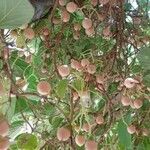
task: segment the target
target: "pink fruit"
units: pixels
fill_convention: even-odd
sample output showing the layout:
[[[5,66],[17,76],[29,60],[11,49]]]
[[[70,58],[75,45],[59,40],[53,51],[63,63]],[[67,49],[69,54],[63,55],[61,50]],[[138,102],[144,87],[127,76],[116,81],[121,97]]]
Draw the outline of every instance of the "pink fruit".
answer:
[[[82,22],[82,24],[83,28],[88,29],[92,27],[92,20],[88,18],[85,18]]]
[[[94,6],[96,6],[98,4],[98,0],[91,0],[91,4]]]
[[[131,125],[127,127],[127,130],[129,134],[134,134],[136,131],[136,127],[133,125]]]
[[[91,36],[95,34],[95,31],[93,26],[85,30],[86,35]]]
[[[73,92],[73,99],[74,101],[78,100],[79,96],[77,92]]]
[[[131,101],[130,100],[130,104],[131,108],[135,109],[134,103]]]
[[[63,66],[58,66],[58,68],[57,68],[59,73],[61,77],[66,77],[70,74],[70,70],[68,66],[66,65],[61,65]]]
[[[59,0],[59,5],[61,6],[65,6],[66,2],[66,0]]]
[[[53,18],[52,20],[53,24],[55,24],[56,25],[61,23],[61,20],[58,18]]]
[[[24,30],[24,35],[26,38],[31,40],[32,39],[35,37],[35,33],[33,29],[29,27]]]
[[[37,90],[39,94],[44,95],[49,95],[51,90],[51,88],[50,84],[46,81],[40,81],[37,85]]]
[[[139,100],[134,100],[134,102],[133,103],[135,108],[138,109],[142,107],[143,103],[143,101],[138,99]]]
[[[62,127],[60,128],[58,128],[57,133],[57,137],[59,141],[66,141],[70,138],[71,134],[69,129]]]
[[[48,28],[44,28],[43,30],[43,34],[44,36],[48,36],[50,33],[50,32]]]
[[[109,1],[110,0],[99,0],[99,3],[103,5],[107,4]]]
[[[74,2],[69,2],[68,4],[67,2],[66,8],[68,12],[72,13],[76,11],[78,7],[77,6]]]
[[[110,26],[107,27],[106,26],[103,30],[103,33],[104,37],[110,37],[111,35]]]
[[[81,62],[82,67],[85,67],[89,65],[90,63],[88,59],[82,59]]]
[[[96,123],[100,125],[104,123],[104,119],[102,115],[98,115],[100,116],[97,116],[95,120],[96,120]]]
[[[122,105],[125,106],[129,106],[130,105],[130,101],[129,97],[125,96],[122,96],[121,101]]]
[[[68,22],[70,19],[70,14],[65,10],[63,10],[62,13],[62,18],[63,22]]]
[[[9,139],[6,137],[0,137],[0,150],[7,150],[9,148],[10,142],[9,144]]]
[[[98,148],[98,146],[96,142],[91,140],[90,140],[86,142],[85,145],[85,150],[97,150]]]
[[[76,60],[72,59],[71,62],[71,66],[72,68],[77,70],[80,71],[82,70],[82,66],[81,66],[80,62],[79,62]]]
[[[88,132],[89,132],[91,127],[90,126],[88,123],[84,123],[82,127],[83,131]]]
[[[1,119],[0,122],[0,136],[4,136],[3,137],[8,135],[9,130],[9,126],[8,122],[4,119],[2,119],[0,118]]]
[[[94,65],[88,65],[87,68],[87,72],[90,74],[94,74],[96,71],[96,66]]]
[[[77,135],[75,138],[75,141],[77,145],[81,147],[82,146],[85,144],[85,137],[81,135]]]
[[[136,80],[131,78],[127,78],[126,80],[125,78],[124,85],[125,87],[129,89],[135,87],[135,85],[139,83],[140,82]]]

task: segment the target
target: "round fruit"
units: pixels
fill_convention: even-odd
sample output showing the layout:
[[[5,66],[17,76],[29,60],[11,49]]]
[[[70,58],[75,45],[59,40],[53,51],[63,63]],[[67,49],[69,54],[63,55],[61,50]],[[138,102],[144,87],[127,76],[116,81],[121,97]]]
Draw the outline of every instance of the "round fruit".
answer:
[[[85,144],[85,137],[81,135],[77,135],[75,138],[75,141],[77,145],[81,147],[82,146]]]
[[[95,32],[95,31],[93,26],[85,30],[86,35],[91,36],[96,33]]]
[[[71,66],[72,68],[77,70],[80,71],[82,70],[82,66],[81,66],[80,62],[79,62],[76,60],[72,59],[71,62]]]
[[[135,109],[134,103],[131,101],[130,100],[130,104],[131,108]]]
[[[4,136],[3,137],[8,135],[9,130],[9,126],[8,122],[4,119],[1,119],[0,122],[0,136]]]
[[[78,100],[79,96],[77,92],[73,92],[73,99],[74,101]]]
[[[65,77],[69,75],[70,74],[70,70],[68,66],[66,65],[61,65],[63,66],[58,66],[58,68],[57,68],[59,73],[61,77]]]
[[[81,62],[82,67],[85,67],[89,65],[90,63],[88,59],[82,59]]]
[[[91,4],[94,6],[96,6],[98,4],[98,0],[91,0]]]
[[[92,20],[88,18],[85,18],[82,22],[82,24],[83,28],[88,29],[92,27]]]
[[[44,28],[43,30],[43,34],[44,36],[48,36],[50,33],[50,32],[48,28]]]
[[[73,2],[69,2],[68,4],[67,2],[66,8],[68,12],[72,13],[76,11],[77,9],[77,5]]]
[[[24,35],[26,38],[31,40],[32,39],[35,37],[35,33],[33,29],[29,27],[30,28],[26,28],[24,31]]]
[[[134,134],[136,131],[136,127],[133,125],[131,125],[127,127],[127,130],[129,134]]]
[[[97,146],[98,147],[96,142],[91,140],[90,140],[86,142],[85,145],[85,150],[97,150]]]
[[[138,109],[142,107],[143,103],[143,101],[139,100],[134,100],[134,102],[133,103],[135,108]]]
[[[66,0],[59,0],[59,5],[61,6],[65,6],[66,2]]]
[[[109,1],[110,0],[99,0],[99,3],[103,5],[107,4]]]
[[[94,65],[88,65],[87,68],[87,72],[91,74],[94,74],[96,71],[96,66]]]
[[[63,22],[68,22],[70,19],[70,14],[65,10],[63,10],[62,13],[62,18]]]
[[[129,89],[134,87],[135,85],[139,83],[137,80],[131,78],[127,78],[126,80],[125,78],[124,85],[125,87]]]
[[[80,32],[77,31],[73,33],[73,37],[76,41],[77,40],[80,38]]]
[[[37,92],[38,90],[39,94],[44,95],[49,95],[51,90],[51,88],[50,84],[46,81],[40,81],[37,86]]]
[[[59,141],[66,141],[70,138],[71,134],[69,130],[67,128],[61,127],[62,128],[58,128],[57,133],[57,137]]]
[[[61,20],[59,18],[55,18],[55,16],[52,20],[53,24],[57,25],[61,23]]]
[[[104,123],[104,119],[102,115],[100,115],[96,117],[96,120],[95,118],[96,123],[100,125]]]
[[[106,27],[103,29],[103,34],[106,38],[107,37],[111,36],[110,26]]]
[[[6,137],[0,137],[0,150],[7,150],[9,148],[10,142],[9,144],[9,139]]]
[[[90,125],[88,123],[84,123],[82,127],[83,131],[88,132],[90,131]]]
[[[122,105],[125,106],[129,106],[130,105],[130,101],[129,97],[125,96],[122,96],[121,101]]]

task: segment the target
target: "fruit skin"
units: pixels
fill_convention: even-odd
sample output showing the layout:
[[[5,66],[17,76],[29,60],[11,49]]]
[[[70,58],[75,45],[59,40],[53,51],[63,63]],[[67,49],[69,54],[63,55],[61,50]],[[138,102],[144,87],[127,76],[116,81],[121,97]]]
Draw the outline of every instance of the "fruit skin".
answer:
[[[90,63],[88,59],[82,59],[81,62],[82,67],[85,67],[89,65]]]
[[[137,80],[131,78],[127,78],[126,80],[125,78],[124,85],[125,87],[129,89],[135,87],[135,85],[139,83]]]
[[[138,109],[142,107],[143,103],[141,100],[134,100],[134,102],[133,103],[135,108]]]
[[[68,66],[64,65],[60,66],[57,67],[59,68],[57,68],[59,73],[61,77],[65,77],[69,75],[70,74],[70,70]]]
[[[81,135],[77,135],[75,138],[75,141],[77,145],[81,147],[82,146],[85,144],[85,137]]]
[[[96,6],[98,4],[98,0],[91,0],[91,4],[94,6]]]
[[[69,2],[68,4],[67,2],[66,8],[68,12],[72,13],[76,11],[77,9],[77,5],[73,2]]]
[[[10,143],[8,138],[6,137],[0,137],[0,150],[7,150],[9,147]]]
[[[0,136],[4,136],[3,137],[8,135],[9,130],[9,126],[8,122],[4,119],[1,119],[0,117]]]
[[[38,93],[42,95],[46,95],[50,94],[51,88],[50,84],[46,81],[40,81],[37,86],[37,91],[40,92]]]
[[[35,37],[35,33],[33,29],[29,27],[30,28],[26,28],[24,31],[24,35],[26,38],[31,40],[32,39]]]
[[[57,137],[59,141],[66,141],[70,138],[71,134],[69,129],[62,127],[60,128],[58,128],[57,133]]]
[[[70,19],[70,14],[65,10],[63,10],[62,13],[62,18],[63,22],[68,22]]]
[[[122,96],[121,101],[122,105],[125,106],[129,106],[130,105],[130,101],[129,97],[125,96]]]
[[[92,27],[92,20],[88,18],[85,18],[82,22],[82,24],[83,28],[88,29]]]
[[[95,120],[97,124],[101,125],[102,124],[104,123],[104,119],[103,116],[99,115],[100,116],[97,116]]]
[[[96,66],[91,64],[92,65],[88,65],[87,68],[87,72],[90,74],[94,74],[96,71]]]
[[[84,123],[82,127],[83,131],[88,132],[90,131],[90,125],[88,123]]]
[[[92,140],[90,140],[86,142],[85,145],[85,150],[98,150],[98,148],[96,147],[98,147],[96,142]]]
[[[65,0],[59,0],[59,5],[61,6],[65,6],[66,3]]]
[[[133,125],[131,125],[127,127],[127,130],[129,134],[134,134],[136,131],[136,127]]]

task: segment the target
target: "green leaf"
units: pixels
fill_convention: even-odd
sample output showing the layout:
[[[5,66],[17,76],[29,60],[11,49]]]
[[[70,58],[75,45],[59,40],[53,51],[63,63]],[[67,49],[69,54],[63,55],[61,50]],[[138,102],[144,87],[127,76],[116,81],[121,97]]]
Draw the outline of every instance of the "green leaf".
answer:
[[[149,87],[150,87],[150,74],[149,74],[145,76],[144,76],[143,80],[145,85]]]
[[[32,6],[29,2],[28,0],[1,0],[0,3],[0,28],[5,29],[10,29],[14,28],[19,27],[24,24],[29,22],[31,19],[34,13],[33,7]]]
[[[118,128],[118,134],[120,146],[123,150],[132,150],[132,145],[131,136],[127,131],[127,127],[125,123],[124,123],[122,119],[119,121]],[[124,119],[125,122],[128,123],[130,122],[130,118],[131,116],[129,113]]]
[[[55,129],[58,128],[61,124],[63,120],[63,118],[58,116],[57,116],[53,118],[52,119],[51,123],[53,128]],[[50,120],[50,119],[49,118],[49,120]]]
[[[58,97],[63,98],[64,98],[65,94],[66,94],[67,88],[68,83],[67,80],[63,80],[59,81],[59,82],[57,86],[56,90]]]
[[[73,84],[73,88],[77,91],[83,91],[84,87],[84,83],[85,84],[83,79],[78,79],[74,81]]]
[[[17,143],[18,147],[19,148],[23,150],[35,150],[36,149],[38,144],[37,139],[37,137],[35,135],[27,133],[22,133],[24,134],[19,135],[17,139]]]
[[[137,57],[140,63],[144,70],[150,70],[150,48],[148,47],[146,47],[142,49],[141,50],[138,55]]]

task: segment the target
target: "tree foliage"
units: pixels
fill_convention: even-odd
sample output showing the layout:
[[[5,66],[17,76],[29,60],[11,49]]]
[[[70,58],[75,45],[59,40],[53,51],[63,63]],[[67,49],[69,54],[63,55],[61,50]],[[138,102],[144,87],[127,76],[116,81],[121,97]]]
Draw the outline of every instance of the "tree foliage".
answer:
[[[149,121],[150,123],[150,4],[149,0],[76,0],[72,1],[66,0],[56,0],[52,10],[47,17],[41,18],[34,22],[30,21],[36,11],[27,0],[1,0],[0,3],[0,73],[0,150],[2,145],[11,150],[36,150],[49,149],[56,150],[60,149],[69,150],[97,150],[101,149],[128,150],[150,150],[150,140],[149,136],[150,128]],[[5,128],[9,123],[9,134]],[[10,138],[8,142],[7,136]],[[92,144],[93,148],[89,148]]]

